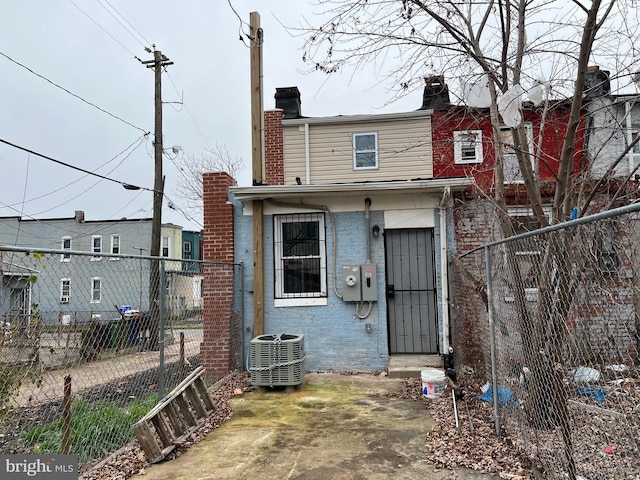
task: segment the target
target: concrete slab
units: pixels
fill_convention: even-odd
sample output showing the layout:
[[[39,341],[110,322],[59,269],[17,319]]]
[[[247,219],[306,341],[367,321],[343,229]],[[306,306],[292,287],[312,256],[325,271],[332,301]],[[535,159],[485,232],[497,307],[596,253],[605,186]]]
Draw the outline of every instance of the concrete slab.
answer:
[[[334,480],[431,479],[438,480],[451,475],[452,471],[437,469],[426,462],[425,437],[434,424],[424,402],[398,399],[388,394],[402,390],[402,380],[365,374],[357,375],[323,374],[312,373],[305,376],[303,385],[288,393],[282,390],[254,391],[232,399],[233,417],[203,441],[193,446],[182,457],[147,467],[143,475],[145,480],[211,480],[259,478],[263,479]],[[497,477],[459,469],[457,478],[463,480],[493,479]]]
[[[392,355],[389,359],[388,373],[391,378],[409,378],[414,377],[419,378],[421,375],[421,371],[427,368],[443,368],[443,363],[441,355]]]

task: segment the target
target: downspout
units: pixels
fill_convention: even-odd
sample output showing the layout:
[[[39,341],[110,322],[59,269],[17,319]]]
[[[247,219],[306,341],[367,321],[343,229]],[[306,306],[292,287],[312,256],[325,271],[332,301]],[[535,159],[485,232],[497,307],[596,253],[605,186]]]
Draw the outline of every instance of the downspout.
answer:
[[[365,200],[365,227],[366,249],[366,263],[371,263],[371,256],[370,233],[370,212],[371,200],[368,196]]]
[[[310,152],[309,129],[309,124],[305,123],[304,127],[305,139],[305,171],[306,177],[305,182],[308,186],[310,183]]]
[[[441,350],[443,354],[448,354],[450,345],[450,326],[449,307],[448,268],[447,241],[447,207],[451,196],[450,187],[445,187],[440,205],[440,240],[441,286],[442,308],[443,344]]]
[[[627,145],[631,144],[633,140],[632,124],[631,113],[631,104],[628,100],[625,103],[626,129],[626,133]],[[629,171],[628,169],[629,175],[633,171],[635,167],[634,162],[634,155],[633,148],[631,148],[628,153],[628,157]]]

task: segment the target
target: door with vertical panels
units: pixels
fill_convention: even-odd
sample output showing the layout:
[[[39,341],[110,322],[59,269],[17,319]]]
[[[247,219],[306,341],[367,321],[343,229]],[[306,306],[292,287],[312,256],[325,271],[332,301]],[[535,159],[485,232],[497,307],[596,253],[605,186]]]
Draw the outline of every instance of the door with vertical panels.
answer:
[[[438,329],[434,237],[433,229],[391,229],[385,231],[386,283],[390,354],[432,354],[438,352]]]

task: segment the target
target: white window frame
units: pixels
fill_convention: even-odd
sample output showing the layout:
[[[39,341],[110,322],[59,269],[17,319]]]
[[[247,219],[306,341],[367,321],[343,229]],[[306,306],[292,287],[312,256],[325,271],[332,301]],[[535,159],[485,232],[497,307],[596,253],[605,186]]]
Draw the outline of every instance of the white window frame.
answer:
[[[503,166],[504,184],[524,184],[524,179],[520,170],[518,160],[515,152],[513,153],[503,153]],[[530,152],[531,164],[532,169],[535,170],[535,157],[533,153],[533,127],[531,122],[525,122],[524,126],[527,137],[529,152]],[[500,131],[501,134],[510,130],[510,127],[505,126],[501,126]],[[515,173],[511,174],[510,169],[513,169]],[[514,178],[508,178],[512,176]]]
[[[102,236],[100,235],[92,235],[91,240],[91,249],[92,253],[102,253]],[[91,261],[100,261],[101,257],[97,256],[91,257]],[[98,244],[96,249],[96,240]]]
[[[70,297],[70,287],[71,279],[69,278],[61,278],[60,281],[60,303],[63,304],[69,303]]]
[[[72,248],[72,237],[68,236],[65,236],[61,237],[61,249],[64,250],[71,250]],[[61,256],[60,261],[63,262],[70,262],[71,258],[71,255],[67,253],[62,253]],[[68,240],[68,247],[64,246]]]
[[[167,259],[170,255],[170,251],[171,241],[170,237],[166,236],[162,236],[161,239],[161,252],[160,256],[163,257],[167,257]],[[166,250],[166,255],[165,252],[165,248]]]
[[[102,281],[101,277],[91,277],[90,292],[90,303],[94,304],[101,303]]]
[[[454,151],[454,163],[458,165],[475,164],[479,164],[483,163],[483,140],[482,130],[462,130],[462,131],[453,131]],[[473,149],[474,153],[473,157],[465,156],[464,152],[468,150],[463,147],[466,145],[470,145],[473,144]],[[469,136],[475,136],[474,140],[469,140]]]
[[[352,140],[353,144],[353,170],[375,170],[379,168],[378,137],[378,132],[359,132],[357,133],[353,133]],[[359,150],[356,145],[357,145],[357,138],[367,136],[374,136],[374,149],[363,149]],[[371,166],[358,166],[358,154],[370,154],[373,153],[375,158],[375,165]]]
[[[189,260],[193,259],[192,244],[192,243],[188,241],[184,241],[183,244],[183,258]],[[189,256],[186,255],[189,254]]]
[[[119,234],[112,234],[110,240],[110,253],[113,254],[120,254],[121,252],[121,238]],[[111,260],[118,260],[117,256]]]
[[[276,307],[299,306],[308,306],[327,305],[327,271],[325,217],[323,213],[300,213],[298,214],[284,214],[274,215],[274,252],[275,286],[274,303]],[[284,257],[283,250],[283,243],[284,239],[283,228],[284,224],[298,222],[318,222],[318,255]],[[299,259],[317,258],[319,262],[320,290],[316,292],[289,293],[284,291],[285,285],[285,261]]]

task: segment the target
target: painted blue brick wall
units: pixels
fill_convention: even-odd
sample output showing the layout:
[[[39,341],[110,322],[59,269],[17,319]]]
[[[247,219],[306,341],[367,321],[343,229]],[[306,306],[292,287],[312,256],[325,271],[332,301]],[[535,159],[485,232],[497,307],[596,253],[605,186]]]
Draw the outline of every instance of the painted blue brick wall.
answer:
[[[386,319],[386,305],[384,293],[384,241],[382,236],[376,239],[371,238],[371,261],[377,265],[378,302],[374,302],[371,314],[365,319],[359,319],[355,313],[355,303],[343,301],[333,293],[333,227],[330,215],[326,214],[328,305],[308,307],[275,307],[273,300],[274,285],[273,246],[273,216],[265,215],[264,229],[265,241],[265,334],[290,333],[305,334],[306,369],[310,371],[374,371],[386,369],[388,364],[388,345]],[[336,259],[338,292],[342,294],[342,265],[346,263],[362,263],[367,261],[364,212],[334,213],[338,241]],[[252,335],[253,311],[253,296],[249,291],[253,282],[252,217],[242,215],[242,206],[234,201],[235,213],[236,262],[242,262],[244,266],[244,353],[246,358]],[[383,227],[383,216],[381,212],[371,212],[371,225],[377,224]],[[370,324],[371,332],[367,333],[365,324]]]

